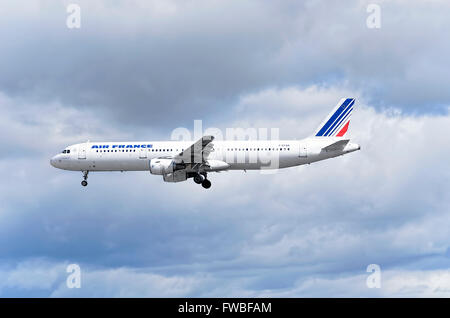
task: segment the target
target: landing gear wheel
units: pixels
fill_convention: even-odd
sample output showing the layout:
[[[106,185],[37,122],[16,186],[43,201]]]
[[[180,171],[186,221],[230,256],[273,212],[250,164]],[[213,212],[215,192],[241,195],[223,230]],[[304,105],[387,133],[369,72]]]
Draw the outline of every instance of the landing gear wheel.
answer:
[[[86,180],[87,180],[89,171],[83,171],[83,179],[84,179],[81,183],[81,185],[84,187],[88,185],[86,184],[88,184]]]
[[[194,176],[193,179],[195,183],[200,184],[205,180],[204,177],[203,177],[199,174],[198,174]]]
[[[202,183],[202,185],[205,189],[209,189],[211,187],[211,183],[208,179],[204,179]]]

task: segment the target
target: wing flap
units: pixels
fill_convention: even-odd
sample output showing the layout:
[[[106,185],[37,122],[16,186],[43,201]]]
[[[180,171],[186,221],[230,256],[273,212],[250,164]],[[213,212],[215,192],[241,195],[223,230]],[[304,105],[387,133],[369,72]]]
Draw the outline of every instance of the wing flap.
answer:
[[[181,160],[185,163],[204,163],[206,158],[207,158],[211,151],[213,151],[213,146],[212,141],[214,140],[214,136],[204,136],[196,142],[188,148],[187,148],[176,156],[175,155],[174,159]]]

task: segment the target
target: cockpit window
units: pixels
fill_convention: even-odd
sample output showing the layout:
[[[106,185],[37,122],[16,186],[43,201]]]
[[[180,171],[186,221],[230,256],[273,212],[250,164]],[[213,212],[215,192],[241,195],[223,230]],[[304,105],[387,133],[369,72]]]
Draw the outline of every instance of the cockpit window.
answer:
[[[63,150],[62,152],[63,154],[70,153],[70,150]]]
[[[67,150],[66,153],[70,153],[70,150]]]
[[[66,150],[63,150],[62,153],[65,154],[66,152]]]

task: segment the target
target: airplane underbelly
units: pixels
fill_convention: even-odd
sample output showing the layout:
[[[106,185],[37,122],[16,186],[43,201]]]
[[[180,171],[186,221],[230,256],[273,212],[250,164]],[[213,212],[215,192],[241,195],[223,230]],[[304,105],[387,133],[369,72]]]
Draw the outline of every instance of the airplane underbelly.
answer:
[[[96,158],[96,160],[78,159],[73,165],[73,170],[86,171],[86,170],[91,171],[145,171],[149,170],[149,164],[147,159],[128,159],[122,160],[110,158]]]

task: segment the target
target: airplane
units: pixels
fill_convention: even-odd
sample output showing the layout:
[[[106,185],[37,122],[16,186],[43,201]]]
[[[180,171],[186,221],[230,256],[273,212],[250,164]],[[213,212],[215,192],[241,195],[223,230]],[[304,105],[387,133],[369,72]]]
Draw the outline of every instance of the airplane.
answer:
[[[207,178],[208,172],[218,172],[234,170],[280,169],[307,164],[343,155],[360,149],[360,145],[351,142],[345,136],[348,130],[355,99],[351,98],[342,98],[316,130],[312,136],[299,140],[214,140],[214,136],[204,136],[194,143],[187,141],[100,142],[88,142],[71,145],[67,147],[60,153],[51,158],[50,163],[55,168],[74,171],[81,171],[83,175],[82,186],[87,186],[88,173],[94,171],[147,171],[154,175],[161,175],[165,182],[181,182],[193,177],[195,184],[200,184],[206,189],[211,188],[211,181]]]

